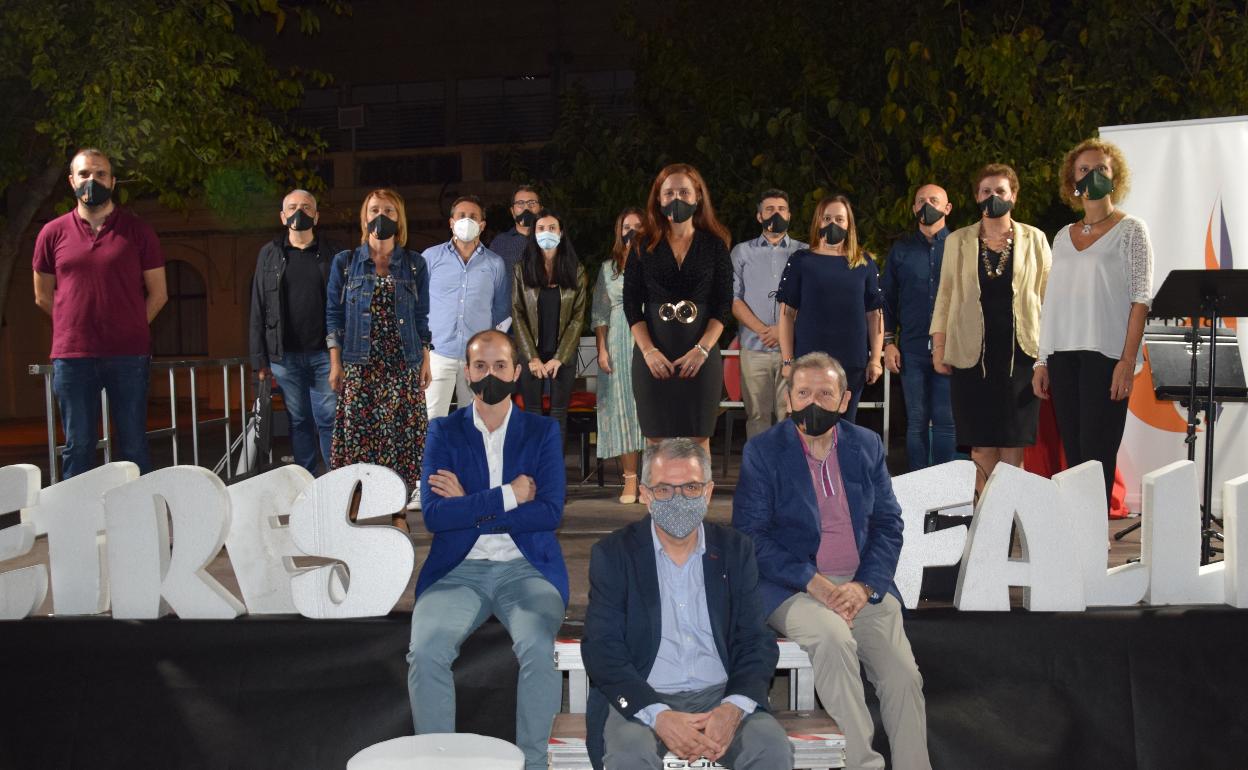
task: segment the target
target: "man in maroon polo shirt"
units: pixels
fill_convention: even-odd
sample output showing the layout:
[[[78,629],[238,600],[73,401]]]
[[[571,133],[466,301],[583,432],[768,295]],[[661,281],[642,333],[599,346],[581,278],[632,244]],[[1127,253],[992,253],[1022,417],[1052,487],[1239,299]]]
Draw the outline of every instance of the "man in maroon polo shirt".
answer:
[[[134,461],[145,474],[150,468],[146,424],[150,355],[150,323],[167,301],[164,257],[153,228],[112,202],[115,183],[110,160],[101,150],[81,149],[71,160],[68,182],[78,202],[75,209],[45,224],[37,237],[33,259],[35,302],[52,317],[54,382],[65,435],[62,478],[70,478],[95,466],[101,406],[100,389],[107,393],[112,420],[115,459]]]

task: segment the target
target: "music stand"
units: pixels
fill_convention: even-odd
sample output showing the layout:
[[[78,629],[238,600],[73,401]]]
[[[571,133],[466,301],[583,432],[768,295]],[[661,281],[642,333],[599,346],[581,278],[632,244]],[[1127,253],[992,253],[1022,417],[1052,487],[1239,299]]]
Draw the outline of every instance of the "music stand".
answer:
[[[1193,324],[1188,401],[1187,439],[1189,461],[1195,458],[1196,414],[1202,407],[1206,412],[1205,453],[1204,461],[1205,471],[1202,498],[1202,536],[1201,565],[1208,564],[1211,556],[1212,520],[1213,466],[1216,405],[1221,399],[1218,392],[1216,332],[1219,320],[1228,317],[1248,316],[1248,270],[1174,270],[1167,276],[1153,301],[1150,318],[1193,318]],[[1201,337],[1199,320],[1208,319],[1211,332],[1208,341],[1206,392],[1198,394],[1198,362]]]

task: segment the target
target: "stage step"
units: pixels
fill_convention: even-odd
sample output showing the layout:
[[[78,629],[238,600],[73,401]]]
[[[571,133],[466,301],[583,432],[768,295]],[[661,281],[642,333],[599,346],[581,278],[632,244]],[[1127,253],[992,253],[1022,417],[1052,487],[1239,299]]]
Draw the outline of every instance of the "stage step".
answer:
[[[821,711],[786,711],[774,714],[787,733],[794,748],[794,770],[828,770],[845,767],[845,740],[836,724]],[[549,756],[551,770],[592,770],[585,743],[586,735],[585,718],[583,714],[560,713],[556,716],[550,741]],[[678,770],[682,768],[722,768],[720,764],[704,760],[687,763],[669,753],[664,761],[664,768]]]

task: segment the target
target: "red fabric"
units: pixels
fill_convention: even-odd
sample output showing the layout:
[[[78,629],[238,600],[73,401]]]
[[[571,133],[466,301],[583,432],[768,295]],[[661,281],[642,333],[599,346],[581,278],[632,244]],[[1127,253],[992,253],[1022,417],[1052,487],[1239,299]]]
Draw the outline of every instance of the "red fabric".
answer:
[[[596,394],[585,391],[573,391],[570,396],[568,408],[570,412],[577,411],[594,411],[596,407]],[[522,394],[516,393],[512,398],[518,409],[525,409]],[[543,411],[550,411],[550,395],[543,395]]]
[[[147,355],[150,351],[150,334],[146,316],[144,271],[164,266],[164,257],[153,228],[118,206],[107,218],[98,234],[93,234],[88,224],[73,210],[47,223],[37,235],[32,265],[36,272],[54,275],[56,279],[53,310],[53,334],[51,358],[76,358],[133,355]]]
[[[739,356],[723,357],[723,377],[725,389],[730,401],[742,401],[741,382],[741,369]],[[734,337],[728,349],[740,350],[739,338]]]
[[[1049,478],[1067,468],[1067,464],[1051,400],[1045,400],[1041,404],[1036,444],[1026,448],[1024,456],[1024,468],[1029,472]],[[1109,518],[1126,518],[1129,514],[1125,501],[1126,490],[1121,470],[1117,470],[1109,507]]]

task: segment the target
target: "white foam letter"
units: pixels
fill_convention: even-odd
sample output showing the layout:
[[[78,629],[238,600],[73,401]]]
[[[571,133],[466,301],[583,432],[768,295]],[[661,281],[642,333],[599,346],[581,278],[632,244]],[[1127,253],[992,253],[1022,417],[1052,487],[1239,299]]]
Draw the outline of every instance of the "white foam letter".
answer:
[[[1239,608],[1248,607],[1248,474],[1224,483],[1222,502],[1224,536],[1225,592],[1225,602]]]
[[[288,464],[229,486],[228,493],[232,502],[231,523],[226,545],[249,614],[293,614],[297,612],[291,590],[292,577],[302,571],[294,566],[292,557],[304,555],[294,544],[290,528],[279,523],[278,516],[289,515],[297,498],[311,487],[314,477],[300,465]]]
[[[927,513],[971,504],[973,499],[975,474],[974,464],[967,460],[957,460],[898,476],[893,479],[893,491],[902,509],[904,530],[902,547],[895,573],[894,582],[907,608],[914,608],[918,605],[924,569],[930,566],[944,566],[957,564],[963,554],[968,528],[962,525],[927,533],[923,531]]]
[[[397,529],[388,527],[357,527],[348,521],[348,510],[353,492],[359,485],[362,491],[357,520],[391,515],[403,509],[407,501],[406,484],[392,471],[379,465],[359,464],[335,470],[315,480],[307,492],[296,501],[289,521],[295,545],[307,554],[335,559],[346,563],[349,574],[346,595],[339,600],[334,597],[335,568],[331,566],[315,568],[292,578],[293,601],[301,614],[317,619],[384,616],[394,607],[409,582],[414,563],[414,552],[409,537]]]
[[[158,470],[105,494],[105,511],[109,568],[113,589],[113,617],[118,618],[157,618],[166,611],[165,601],[182,618],[233,618],[245,611],[245,607],[205,570],[221,550],[229,526],[230,500],[222,481],[207,469],[190,466],[179,466]],[[171,517],[175,536],[170,554],[169,521]]]
[[[1065,536],[1073,527],[1058,502],[1057,490],[1053,481],[999,462],[984,489],[971,526],[953,603],[960,610],[1009,611],[1009,586],[1024,586],[1023,604],[1027,609],[1041,611],[1080,611],[1085,609],[1079,561]],[[1010,560],[1010,529],[1015,520],[1022,548],[1022,561]]]
[[[1079,550],[1082,569],[1085,601],[1088,606],[1124,606],[1137,604],[1148,590],[1149,576],[1148,568],[1142,563],[1126,564],[1107,570],[1106,547],[1108,540],[1108,506],[1105,497],[1102,465],[1097,461],[1088,461],[1074,468],[1068,469],[1054,476],[1053,481],[1057,486],[1059,497],[1058,505],[1074,526],[1075,545]]]
[[[0,573],[0,620],[12,620],[24,618],[36,611],[46,598],[48,585],[48,571],[45,565],[38,564]],[[35,506],[40,492],[41,473],[38,467],[30,464],[17,464],[0,468],[0,513],[9,513]],[[27,554],[33,547],[35,536],[34,526],[25,522],[0,530],[0,562]]]
[[[1224,562],[1200,566],[1201,521],[1195,463],[1186,460],[1176,462],[1143,476],[1142,563],[1148,566],[1151,576],[1147,599],[1150,604],[1223,603],[1225,595]]]

